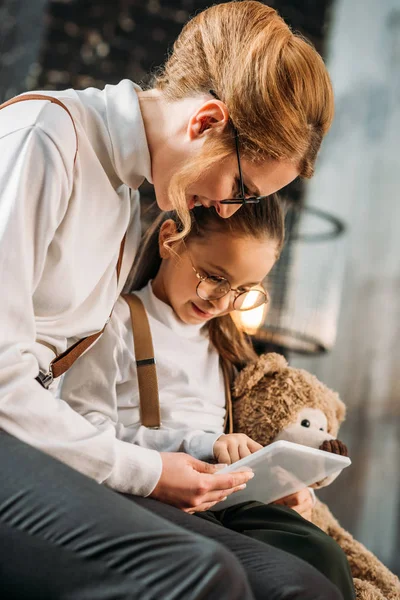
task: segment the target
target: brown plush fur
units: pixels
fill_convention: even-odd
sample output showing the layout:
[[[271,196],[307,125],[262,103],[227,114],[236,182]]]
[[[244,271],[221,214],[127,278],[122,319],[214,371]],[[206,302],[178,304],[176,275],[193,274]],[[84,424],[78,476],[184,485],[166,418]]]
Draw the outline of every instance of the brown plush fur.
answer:
[[[300,411],[307,408],[318,409],[324,413],[327,418],[327,439],[337,436],[340,425],[345,417],[345,406],[337,394],[318,381],[316,377],[306,371],[289,367],[284,357],[277,354],[272,353],[261,356],[257,362],[246,367],[237,377],[233,388],[233,409],[234,431],[245,433],[263,446],[271,443],[296,421]],[[343,529],[324,503],[317,501],[313,509],[312,519],[315,524],[337,541],[346,554],[351,568],[358,600],[400,600],[400,581],[375,556]]]
[[[345,416],[345,406],[337,394],[321,383],[315,376],[304,370],[289,367],[284,357],[274,353],[261,355],[257,362],[246,367],[237,377],[234,384],[233,395],[235,399],[234,426],[236,431],[246,432],[246,428],[251,429],[254,439],[264,446],[273,441],[281,430],[288,426],[293,421],[293,417],[302,407],[320,408],[325,414],[328,421],[328,433],[336,438],[339,427]],[[277,401],[268,403],[268,414],[265,410],[265,403],[260,400],[266,397],[271,399],[276,397]]]

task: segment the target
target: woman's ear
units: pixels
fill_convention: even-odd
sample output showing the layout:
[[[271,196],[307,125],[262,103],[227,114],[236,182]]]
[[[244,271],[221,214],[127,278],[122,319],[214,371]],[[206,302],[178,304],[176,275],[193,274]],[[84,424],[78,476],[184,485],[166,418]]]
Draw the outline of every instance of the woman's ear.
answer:
[[[206,132],[219,127],[225,127],[229,120],[229,113],[227,107],[222,101],[215,99],[211,99],[202,105],[192,116],[189,121],[187,131],[190,141],[200,137]]]
[[[161,258],[166,260],[170,258],[175,254],[171,246],[168,245],[168,241],[177,234],[177,228],[175,222],[171,219],[167,219],[162,225],[159,232],[159,239],[158,237],[159,245],[159,253]]]

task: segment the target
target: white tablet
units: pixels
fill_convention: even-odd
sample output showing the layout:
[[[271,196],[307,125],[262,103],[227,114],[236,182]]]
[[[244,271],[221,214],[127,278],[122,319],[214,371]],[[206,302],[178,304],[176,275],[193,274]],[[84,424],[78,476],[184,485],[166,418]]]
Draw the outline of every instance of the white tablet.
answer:
[[[351,460],[347,457],[335,454],[286,441],[277,441],[242,459],[222,469],[218,473],[225,473],[244,470],[251,467],[255,474],[253,479],[248,482],[246,488],[229,496],[226,500],[215,505],[211,510],[220,510],[245,501],[257,500],[267,504],[301,490],[330,476],[338,473],[351,464]]]

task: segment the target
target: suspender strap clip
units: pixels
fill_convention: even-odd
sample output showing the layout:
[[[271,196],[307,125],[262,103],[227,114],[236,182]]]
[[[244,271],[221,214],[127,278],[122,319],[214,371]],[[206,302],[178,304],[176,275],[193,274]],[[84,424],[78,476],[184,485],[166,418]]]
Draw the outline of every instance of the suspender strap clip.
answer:
[[[155,365],[156,363],[155,358],[150,358],[146,359],[136,360],[136,366],[139,367],[145,366],[148,365]]]
[[[46,373],[42,372],[44,371],[39,371],[39,373],[36,379],[40,384],[43,388],[48,389],[54,379],[53,372],[51,364],[49,367],[49,371]]]

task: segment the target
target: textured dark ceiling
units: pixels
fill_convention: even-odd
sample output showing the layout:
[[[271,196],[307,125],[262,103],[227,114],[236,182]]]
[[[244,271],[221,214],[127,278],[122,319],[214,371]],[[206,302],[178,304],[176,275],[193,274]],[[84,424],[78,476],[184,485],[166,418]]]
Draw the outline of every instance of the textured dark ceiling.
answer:
[[[105,82],[113,83],[127,77],[139,82],[148,80],[146,75],[163,62],[169,49],[184,24],[190,16],[207,7],[211,3],[199,0],[117,0],[113,2],[106,0],[53,0],[48,3],[46,30],[40,61],[42,69],[35,87],[57,89],[68,87],[82,88],[91,85],[102,87]],[[322,51],[329,0],[276,0],[270,2],[294,28],[303,32]]]

